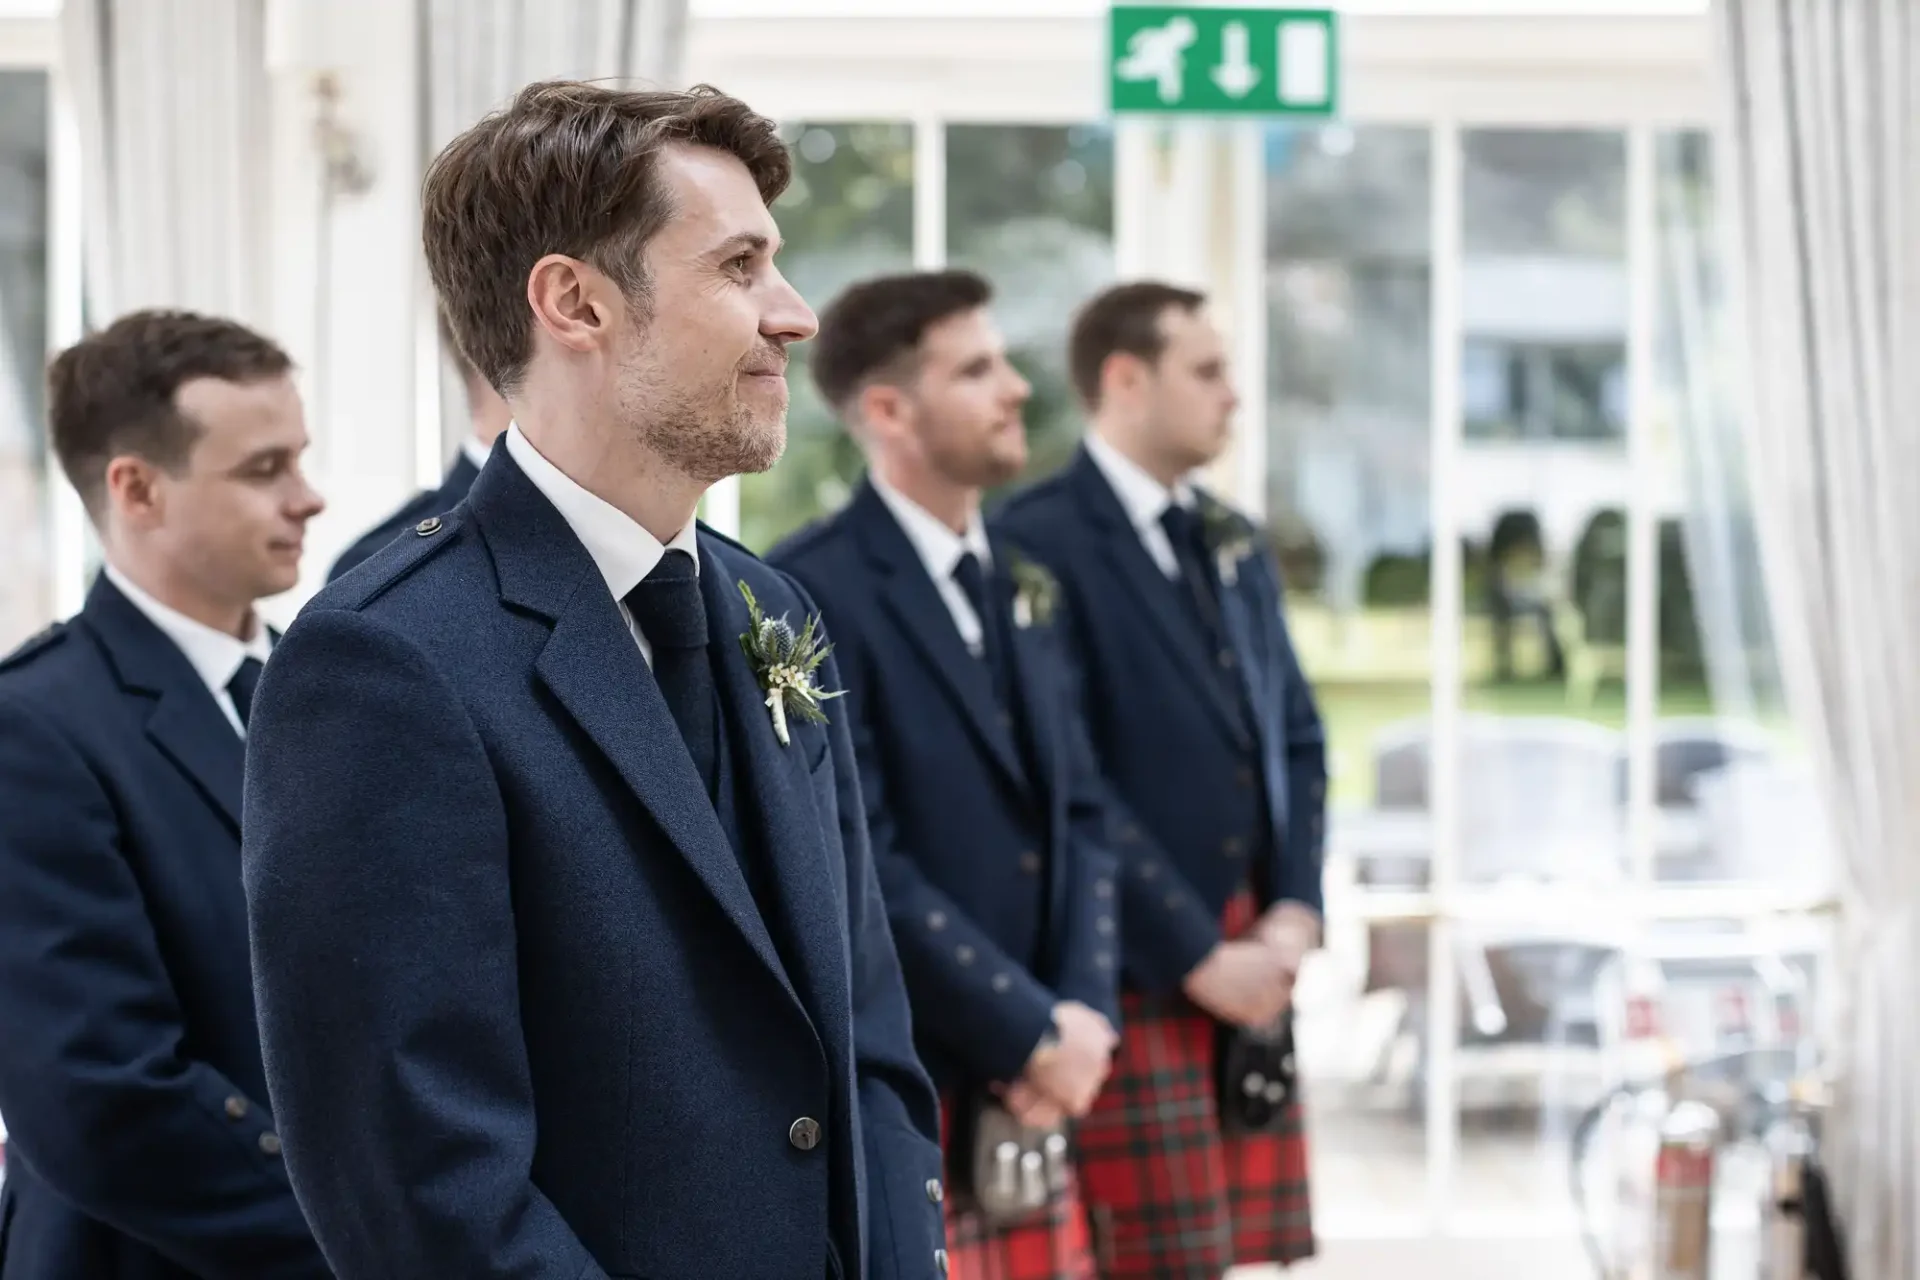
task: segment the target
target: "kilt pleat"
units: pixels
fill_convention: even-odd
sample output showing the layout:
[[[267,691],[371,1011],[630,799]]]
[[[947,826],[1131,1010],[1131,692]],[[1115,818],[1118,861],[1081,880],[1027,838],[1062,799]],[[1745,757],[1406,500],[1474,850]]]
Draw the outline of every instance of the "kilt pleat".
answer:
[[[1111,1076],[1093,1112],[1076,1127],[1077,1164],[1102,1280],[1218,1280],[1230,1266],[1298,1262],[1315,1253],[1307,1179],[1307,1147],[1298,1099],[1290,1106],[1278,1133],[1226,1136],[1220,1132],[1215,1092],[1215,1022],[1180,995],[1127,993],[1122,1000],[1123,1034]],[[1253,920],[1252,898],[1244,895],[1230,904],[1224,922],[1229,937],[1243,931]]]

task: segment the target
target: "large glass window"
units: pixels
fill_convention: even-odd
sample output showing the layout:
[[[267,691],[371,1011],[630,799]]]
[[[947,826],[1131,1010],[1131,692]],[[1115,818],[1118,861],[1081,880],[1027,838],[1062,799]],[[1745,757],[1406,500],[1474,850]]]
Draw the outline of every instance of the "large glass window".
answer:
[[[824,308],[842,288],[863,277],[908,269],[913,261],[913,143],[911,126],[901,123],[805,123],[789,124],[782,130],[794,154],[794,179],[773,209],[786,244],[778,263],[790,282],[816,310]],[[786,454],[771,472],[741,479],[741,536],[748,545],[763,550],[803,524],[842,505],[861,466],[857,449],[816,392],[808,367],[811,346],[801,343],[791,351],[789,437]]]
[[[54,611],[48,454],[44,426],[43,370],[48,344],[48,218],[49,98],[47,74],[40,71],[0,71],[0,548],[0,652],[5,652],[45,624]]]
[[[1807,771],[1782,711],[1729,373],[1708,145],[1701,132],[1430,127],[1277,125],[1265,135],[1268,520],[1287,578],[1289,620],[1328,726],[1333,779],[1328,861],[1329,937],[1298,991],[1317,1215],[1329,1236],[1366,1235],[1437,1207],[1464,1230],[1572,1235],[1570,1138],[1582,1112],[1651,1048],[1691,1058],[1799,1035],[1811,1026],[1824,931],[1808,914],[1760,915],[1743,894],[1794,888],[1811,904],[1828,871]],[[1457,373],[1458,417],[1435,418],[1436,371]],[[1441,562],[1458,571],[1457,599],[1436,600],[1430,585]],[[1459,671],[1459,686],[1435,696],[1439,670]],[[1458,560],[1434,538],[1439,527],[1457,534]],[[1458,257],[1435,260],[1436,224]]]
[[[1333,898],[1406,886],[1406,859],[1382,833],[1397,819],[1367,816],[1418,810],[1421,785],[1405,769],[1408,728],[1425,723],[1431,697],[1431,142],[1421,128],[1279,126],[1266,135],[1269,527],[1285,572],[1290,631],[1315,688],[1329,732],[1333,819],[1326,877]],[[1301,1042],[1311,1120],[1314,1197],[1325,1226],[1360,1220],[1379,1210],[1414,1211],[1424,1202],[1424,1141],[1418,1068],[1405,1052],[1420,1029],[1427,988],[1424,926],[1369,921],[1335,910],[1326,949],[1304,975],[1300,991]]]
[[[1113,278],[1113,147],[1111,130],[1103,126],[952,125],[946,130],[946,216],[948,261],[983,273],[996,287],[995,313],[1007,336],[1013,361],[1034,386],[1026,417],[1033,460],[1022,484],[1063,464],[1080,435],[1080,418],[1066,370],[1065,343],[1073,309]]]

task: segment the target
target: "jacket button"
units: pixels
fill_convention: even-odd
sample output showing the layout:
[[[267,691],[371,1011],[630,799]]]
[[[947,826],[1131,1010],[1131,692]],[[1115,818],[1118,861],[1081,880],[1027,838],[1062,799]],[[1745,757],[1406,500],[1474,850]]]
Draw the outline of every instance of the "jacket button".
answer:
[[[926,1183],[926,1193],[929,1200],[934,1203],[941,1203],[944,1198],[944,1189],[939,1179],[929,1179]]]
[[[1010,990],[1012,983],[1010,976],[1004,973],[1000,973],[993,976],[991,983],[992,990],[997,993],[1003,994]]]
[[[1042,858],[1036,851],[1026,851],[1020,855],[1019,864],[1022,871],[1030,875],[1037,875],[1042,867]]]
[[[1096,931],[1103,936],[1111,936],[1115,931],[1115,925],[1113,919],[1109,916],[1101,916],[1096,919]]]
[[[820,1138],[820,1127],[814,1119],[803,1116],[792,1123],[789,1132],[789,1141],[796,1148],[803,1151],[810,1151],[818,1145]]]
[[[1097,898],[1110,899],[1113,894],[1113,888],[1111,880],[1106,878],[1101,878],[1095,881],[1094,891]]]
[[[972,965],[976,954],[971,946],[963,944],[956,948],[955,956],[958,963],[963,966]]]
[[[937,1249],[934,1255],[936,1265],[940,1274],[943,1278],[948,1275],[948,1257],[945,1249]]]
[[[936,911],[928,913],[927,920],[928,929],[938,931],[944,928],[947,922],[947,918],[944,912]]]
[[[227,1097],[224,1103],[224,1110],[228,1117],[234,1120],[243,1119],[249,1111],[249,1105],[246,1099],[237,1095]]]
[[[428,537],[438,532],[442,526],[442,520],[438,517],[430,517],[419,522],[415,527],[416,534],[421,537]]]
[[[278,1156],[281,1152],[282,1144],[276,1133],[268,1131],[262,1133],[258,1140],[258,1146],[261,1152],[270,1157]]]
[[[1096,967],[1103,970],[1111,969],[1113,965],[1113,958],[1110,952],[1103,951],[1095,953],[1094,960]]]

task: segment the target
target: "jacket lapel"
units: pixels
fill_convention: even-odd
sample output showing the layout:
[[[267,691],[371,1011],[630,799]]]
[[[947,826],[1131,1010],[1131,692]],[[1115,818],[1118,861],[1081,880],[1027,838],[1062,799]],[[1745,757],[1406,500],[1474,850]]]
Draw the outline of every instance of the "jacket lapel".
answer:
[[[100,639],[124,689],[146,707],[145,731],[158,748],[183,772],[235,833],[239,834],[245,745],[200,677],[181,650],[101,573],[91,590],[80,617]]]
[[[840,878],[827,861],[828,845],[821,834],[831,828],[813,800],[808,754],[798,724],[790,729],[791,743],[783,746],[776,735],[758,676],[742,650],[739,638],[749,630],[748,614],[734,573],[712,539],[702,537],[700,579],[711,627],[710,648],[728,741],[733,751],[735,787],[748,798],[779,905],[779,926],[793,945],[792,956],[804,971],[794,977],[819,1003],[811,1011],[817,1019],[850,1005],[842,944],[844,911],[833,888]],[[806,620],[793,616],[789,621],[798,632]],[[829,701],[827,714],[834,715],[836,704]]]
[[[1221,681],[1215,676],[1216,655],[1210,654],[1197,630],[1180,622],[1191,613],[1192,606],[1181,597],[1182,585],[1166,577],[1153,560],[1109,483],[1083,446],[1074,461],[1073,482],[1085,510],[1101,528],[1100,545],[1113,571],[1126,585],[1168,658],[1189,680],[1228,733],[1238,742],[1247,742],[1247,730],[1242,716],[1228,701]]]
[[[602,577],[562,516],[506,455],[497,453],[473,491],[471,506],[494,559],[503,603],[539,614],[552,622],[552,633],[534,663],[536,676],[603,754],[754,951],[792,995],[793,990],[731,846],[670,711]]]
[[[938,683],[955,704],[984,749],[1016,787],[1027,785],[1010,723],[994,691],[992,678],[985,664],[968,651],[952,619],[952,615],[907,536],[870,483],[863,481],[849,506],[848,518],[854,522],[857,542],[887,582],[876,594],[910,645],[920,654]]]

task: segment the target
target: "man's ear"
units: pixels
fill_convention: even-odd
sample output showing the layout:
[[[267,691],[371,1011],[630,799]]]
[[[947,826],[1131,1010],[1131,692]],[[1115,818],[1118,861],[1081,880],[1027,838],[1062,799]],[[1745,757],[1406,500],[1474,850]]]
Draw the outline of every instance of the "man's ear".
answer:
[[[586,354],[603,346],[617,317],[614,300],[620,296],[618,288],[604,274],[588,263],[560,254],[548,254],[533,265],[527,281],[527,301],[539,326],[555,341],[569,349]]]

